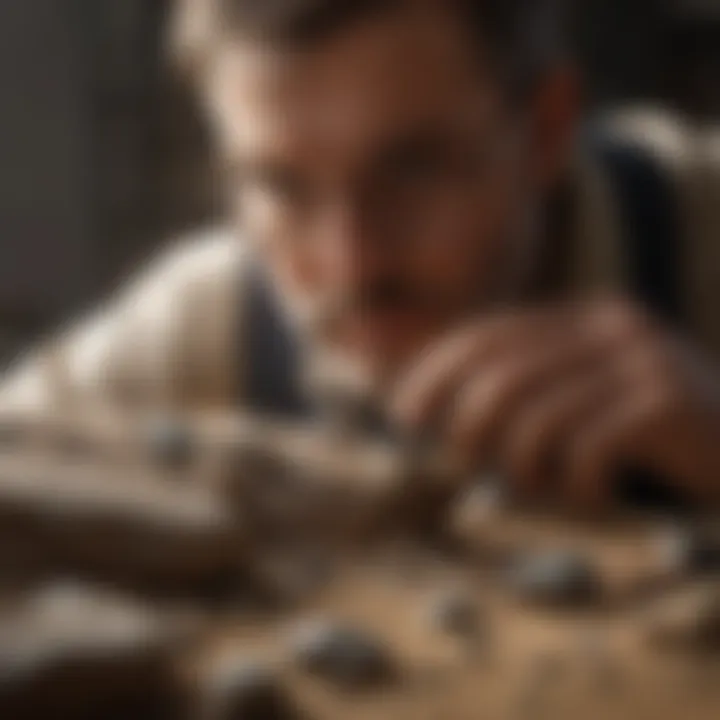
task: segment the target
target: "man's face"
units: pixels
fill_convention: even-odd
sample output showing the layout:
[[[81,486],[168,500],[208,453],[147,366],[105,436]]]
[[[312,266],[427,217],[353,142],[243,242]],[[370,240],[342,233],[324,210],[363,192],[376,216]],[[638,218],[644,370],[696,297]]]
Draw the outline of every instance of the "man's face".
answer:
[[[245,234],[257,242],[289,306],[309,310],[322,337],[383,373],[391,373],[437,334],[487,305],[517,291],[533,252],[529,217],[543,186],[532,144],[530,119],[509,108],[491,69],[482,67],[458,20],[439,3],[409,3],[399,10],[357,22],[300,51],[267,48],[246,41],[218,49],[211,79],[211,96],[224,153],[229,160],[234,198]]]

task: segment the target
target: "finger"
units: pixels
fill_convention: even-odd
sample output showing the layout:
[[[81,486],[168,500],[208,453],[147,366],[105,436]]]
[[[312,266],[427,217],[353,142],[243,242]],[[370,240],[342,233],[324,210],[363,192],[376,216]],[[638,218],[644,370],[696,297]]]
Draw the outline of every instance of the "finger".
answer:
[[[624,397],[618,397],[615,402],[608,403],[605,410],[587,422],[575,433],[564,462],[564,488],[571,501],[586,508],[601,507],[610,499],[613,481],[616,473],[632,455],[632,446],[641,437],[657,415],[660,405],[660,396],[652,389],[633,393],[624,393]]]
[[[604,368],[594,372],[580,373],[539,395],[513,424],[502,447],[503,466],[507,468],[507,474],[521,494],[535,496],[542,488],[549,489],[553,486],[554,462],[559,456],[564,438],[570,437],[574,429],[582,425],[584,420],[598,413],[611,396],[618,392],[620,380],[612,369]]]
[[[404,424],[423,425],[436,416],[469,374],[477,371],[486,363],[497,357],[507,357],[519,354],[524,346],[543,346],[556,341],[568,333],[568,323],[558,320],[558,314],[547,311],[505,313],[472,325],[432,345],[407,372],[393,394],[391,405],[391,413]]]
[[[604,377],[607,373],[608,360],[612,355],[612,349],[599,338],[591,336],[583,338],[565,338],[564,342],[536,349],[530,347],[523,353],[511,359],[496,358],[494,364],[479,370],[476,379],[466,384],[457,395],[449,429],[449,438],[459,451],[469,457],[485,460],[492,447],[502,447],[514,433],[514,427],[537,405],[543,406],[547,399],[561,396],[567,400],[568,392],[563,389],[576,376],[584,379],[578,382],[595,384],[597,376]]]

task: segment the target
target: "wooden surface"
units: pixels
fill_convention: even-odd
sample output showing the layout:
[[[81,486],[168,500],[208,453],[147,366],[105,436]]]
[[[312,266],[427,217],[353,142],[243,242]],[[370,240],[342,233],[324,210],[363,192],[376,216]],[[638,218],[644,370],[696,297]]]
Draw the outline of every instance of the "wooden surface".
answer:
[[[669,720],[682,717],[700,720],[720,717],[720,656],[658,649],[648,640],[645,617],[659,595],[609,608],[581,611],[552,611],[529,607],[504,590],[495,577],[473,562],[443,561],[434,556],[395,557],[389,552],[378,560],[344,568],[320,594],[289,614],[273,620],[241,618],[223,624],[208,645],[210,654],[240,653],[278,667],[292,695],[309,718],[361,720],[516,718],[660,718]],[[320,616],[366,630],[384,644],[395,660],[399,672],[398,679],[376,690],[348,693],[299,672],[289,664],[285,645],[288,631],[294,624]],[[476,640],[452,637],[434,627],[428,616],[435,597],[446,588],[460,587],[474,599],[483,630]],[[623,548],[621,555],[632,554],[632,548]]]
[[[57,546],[70,539],[60,565],[33,579],[39,586],[73,569],[74,577],[90,585],[97,577],[72,561],[88,553],[73,550],[84,526],[89,534],[81,546],[95,543],[93,569],[102,562],[97,517],[118,518],[107,569],[118,591],[168,617],[167,610],[180,608],[201,619],[205,630],[173,653],[172,662],[196,695],[212,665],[228,655],[271,666],[302,717],[311,720],[433,720],[611,718],[711,720],[720,717],[720,648],[713,655],[649,643],[648,620],[656,603],[695,586],[664,568],[658,540],[667,527],[660,518],[623,517],[593,523],[460,501],[443,509],[444,533],[428,536],[406,521],[410,506],[398,505],[398,487],[407,492],[406,467],[377,445],[368,450],[331,439],[332,451],[315,435],[284,429],[259,445],[278,449],[302,483],[314,484],[313,498],[329,497],[329,503],[309,502],[314,533],[292,526],[298,535],[258,536],[235,485],[268,485],[246,449],[254,444],[252,426],[232,422],[206,425],[197,431],[204,439],[197,466],[182,471],[153,468],[132,434],[102,431],[101,454],[59,462],[54,432],[44,428],[40,444],[0,458],[0,517],[21,506],[33,529],[41,521]],[[375,637],[392,658],[396,676],[378,687],[349,691],[301,671],[293,664],[287,638],[295,626],[318,617],[357,628]],[[603,593],[598,602],[585,609],[548,610],[523,602],[502,583],[502,564],[511,556],[541,549],[582,552],[602,576]],[[187,584],[181,597],[146,595],[126,579],[133,566],[149,568],[154,575],[202,577],[204,558],[229,572],[221,586],[205,587],[202,580]],[[433,624],[431,606],[445,593],[459,593],[476,607],[480,631],[471,637],[451,636]],[[349,542],[345,526],[383,510],[387,502],[404,534],[390,532],[393,517],[382,511],[386,524],[369,524]],[[210,504],[210,516],[191,499],[197,496]],[[123,537],[137,557],[122,555]],[[227,561],[236,542],[238,562]],[[110,718],[100,709],[89,720]],[[149,551],[161,539],[163,550]]]

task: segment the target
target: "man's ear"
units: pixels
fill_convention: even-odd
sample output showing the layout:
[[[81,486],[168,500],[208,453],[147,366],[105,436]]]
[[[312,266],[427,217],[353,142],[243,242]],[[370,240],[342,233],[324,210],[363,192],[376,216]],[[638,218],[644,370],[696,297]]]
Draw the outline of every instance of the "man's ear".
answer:
[[[581,84],[579,74],[573,66],[563,64],[552,70],[539,85],[531,101],[531,136],[534,178],[539,187],[551,187],[565,171],[570,161],[581,110]]]

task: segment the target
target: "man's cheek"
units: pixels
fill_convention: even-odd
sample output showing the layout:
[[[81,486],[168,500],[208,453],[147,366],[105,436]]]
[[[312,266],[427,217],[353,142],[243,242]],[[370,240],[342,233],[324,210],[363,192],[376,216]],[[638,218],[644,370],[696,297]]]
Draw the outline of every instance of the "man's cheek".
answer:
[[[488,239],[468,233],[465,237],[447,237],[445,244],[439,243],[440,247],[415,255],[413,265],[414,285],[419,288],[439,306],[447,310],[463,304],[473,305],[477,297],[483,295],[486,287],[489,291],[499,255],[499,243],[493,239]]]

